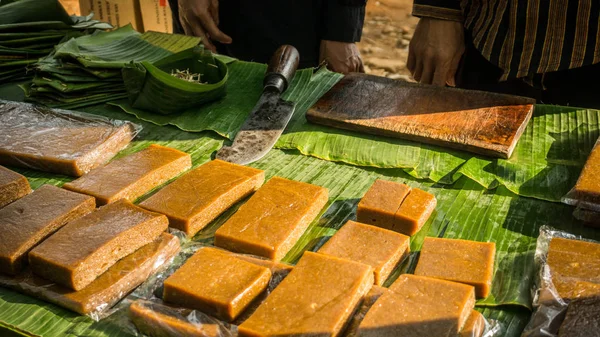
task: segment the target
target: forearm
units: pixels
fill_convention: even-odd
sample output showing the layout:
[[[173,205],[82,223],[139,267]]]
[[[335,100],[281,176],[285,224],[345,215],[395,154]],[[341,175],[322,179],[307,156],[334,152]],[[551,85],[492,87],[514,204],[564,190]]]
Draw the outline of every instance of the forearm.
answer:
[[[364,22],[365,12],[366,0],[323,0],[323,31],[321,39],[324,40],[352,43],[360,41],[362,34],[362,30]]]
[[[462,22],[464,21],[463,13],[460,5],[460,1],[456,0],[414,0],[412,15],[418,17],[424,17],[447,20]]]

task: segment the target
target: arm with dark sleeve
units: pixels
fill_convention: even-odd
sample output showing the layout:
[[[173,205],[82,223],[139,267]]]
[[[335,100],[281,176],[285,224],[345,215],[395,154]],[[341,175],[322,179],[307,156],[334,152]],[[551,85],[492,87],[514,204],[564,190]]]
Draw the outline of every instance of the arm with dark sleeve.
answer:
[[[361,38],[365,14],[365,8],[367,0],[323,0],[324,19],[322,40],[326,40],[350,43],[358,42]]]
[[[460,4],[460,0],[414,0],[412,15],[418,17],[426,17],[430,18],[448,20],[462,22],[464,21],[463,13]]]

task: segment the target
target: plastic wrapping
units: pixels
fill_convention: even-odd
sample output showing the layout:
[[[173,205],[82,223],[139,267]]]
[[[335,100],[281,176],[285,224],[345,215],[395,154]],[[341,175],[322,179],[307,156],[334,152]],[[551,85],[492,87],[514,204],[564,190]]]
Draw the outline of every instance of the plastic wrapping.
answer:
[[[163,233],[157,240],[141,248],[132,254],[120,260],[89,285],[80,291],[74,291],[43,279],[33,274],[27,269],[14,278],[0,274],[0,285],[55,304],[76,312],[90,317],[95,320],[99,320],[113,313],[112,309],[114,305],[144,281],[152,274],[166,265],[175,257],[180,248],[179,239],[171,234]]]
[[[212,325],[207,331],[215,333],[215,337],[235,335],[237,325],[247,319],[268,295],[289,273],[294,268],[286,264],[248,255],[239,254],[223,251],[244,260],[270,269],[272,275],[266,290],[260,295],[232,322],[228,323],[206,314],[198,310],[193,310],[174,305],[168,304],[162,301],[164,281],[183,265],[191,256],[201,249],[209,247],[215,249],[220,249],[192,242],[182,245],[184,246],[171,265],[164,270],[152,276],[129,297],[129,304],[138,306],[123,312],[129,316],[127,323],[122,326],[127,332],[140,334],[148,332],[148,328],[152,327],[152,336],[196,336],[195,334],[186,334],[181,331],[200,331],[206,328],[206,325]],[[185,233],[171,230],[176,233],[181,237],[185,237]],[[205,336],[198,333],[197,336]],[[211,333],[206,336],[213,336]],[[141,315],[143,311],[147,312]]]
[[[590,256],[574,253],[569,249],[568,261],[564,265],[565,271],[560,273],[549,265],[548,260],[550,242],[555,238],[580,241],[588,243],[598,243],[572,234],[556,230],[547,226],[542,226],[538,237],[535,256],[535,263],[538,270],[532,290],[534,311],[529,323],[522,334],[522,337],[554,337],[573,336],[571,332],[561,331],[561,326],[565,320],[565,316],[572,303],[577,303],[581,300],[585,301],[589,297],[600,299],[600,274],[598,270],[600,266],[600,249],[594,254],[589,251]],[[576,270],[597,275],[594,279],[582,278],[576,274]],[[584,256],[586,261],[577,259],[577,255]]]
[[[573,189],[562,198],[562,202],[571,205],[590,211],[598,212],[597,218],[600,218],[600,138],[596,143],[589,156],[577,182]]]
[[[485,319],[485,317],[474,309],[457,337],[498,337],[502,336],[504,331],[497,321]],[[386,288],[378,286],[373,286],[369,292],[364,298],[356,313],[353,316],[349,323],[344,335],[350,337],[357,337],[360,324],[367,313],[381,295],[390,290]]]
[[[70,111],[45,108],[25,103],[4,101],[0,99],[0,164],[17,166],[73,176],[80,176],[107,162],[130,143],[133,138],[140,132],[141,126],[125,121],[113,120],[100,116]]]

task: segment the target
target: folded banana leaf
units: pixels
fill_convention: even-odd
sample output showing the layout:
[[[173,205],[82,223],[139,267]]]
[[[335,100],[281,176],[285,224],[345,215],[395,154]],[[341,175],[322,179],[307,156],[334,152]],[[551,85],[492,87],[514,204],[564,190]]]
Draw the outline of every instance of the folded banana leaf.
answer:
[[[108,32],[97,31],[92,34],[73,38],[59,44],[51,54],[40,59],[35,66],[37,72],[31,84],[22,86],[26,96],[26,100],[50,106],[73,109],[115,100],[120,100],[127,97],[121,73],[121,68],[133,60],[148,61],[153,62],[198,45],[200,38],[152,32],[141,34],[137,32],[130,25]],[[90,17],[80,17],[84,21]]]
[[[135,31],[130,24],[110,32],[101,32],[76,39],[72,39],[58,46],[55,53],[56,58],[76,61],[86,68],[109,68],[120,69],[132,61],[140,62],[144,61],[155,62],[166,57],[199,44],[199,39],[195,37],[152,32],[141,34]]]
[[[165,58],[153,64],[149,62],[133,62],[123,68],[122,73],[131,106],[135,108],[165,115],[175,114],[220,98],[226,94],[226,84],[228,77],[228,66],[223,62],[214,58],[211,52],[200,46],[197,46]],[[184,70],[197,76],[200,82],[191,81],[173,76],[175,72]]]
[[[17,1],[8,2],[2,1],[0,3],[0,26],[4,25],[46,21],[54,21],[61,22],[69,26],[75,24],[62,5],[57,0],[19,0]]]

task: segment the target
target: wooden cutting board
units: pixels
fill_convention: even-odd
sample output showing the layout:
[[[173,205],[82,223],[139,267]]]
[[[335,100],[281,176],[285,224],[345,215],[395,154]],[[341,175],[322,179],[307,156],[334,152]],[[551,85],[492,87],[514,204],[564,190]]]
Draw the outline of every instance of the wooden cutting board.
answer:
[[[361,74],[351,74],[346,76],[318,101],[307,113],[307,120],[313,123],[362,132],[399,138],[448,147],[494,157],[510,158],[516,144],[532,115],[535,100],[522,97],[485,92],[432,86],[393,80],[376,76]]]

